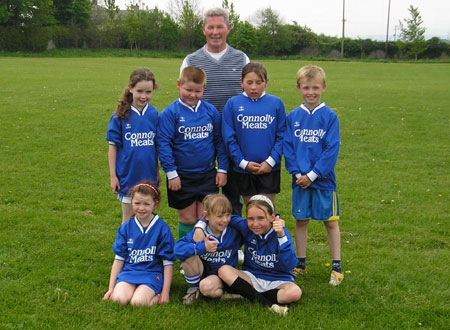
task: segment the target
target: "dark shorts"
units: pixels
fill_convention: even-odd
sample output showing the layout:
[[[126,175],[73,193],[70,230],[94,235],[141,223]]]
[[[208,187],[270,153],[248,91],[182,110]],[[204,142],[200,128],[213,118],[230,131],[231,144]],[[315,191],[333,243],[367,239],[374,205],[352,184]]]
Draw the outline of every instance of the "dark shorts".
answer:
[[[166,181],[168,197],[168,206],[180,210],[181,210],[191,205],[197,201],[201,202],[205,196],[209,194],[218,193],[219,190],[216,184],[216,169],[202,173],[178,174],[181,181],[181,189],[177,191],[171,191],[168,187],[168,181]]]
[[[263,193],[266,194],[276,194],[280,192],[280,170],[276,171],[273,171],[269,173],[261,175],[256,175],[248,173],[240,173],[236,172],[237,181],[239,188],[240,194],[243,196],[251,196]]]
[[[214,275],[218,276],[218,269],[216,269],[210,268],[207,262],[201,258],[200,259],[203,265],[203,272],[201,275],[201,279],[203,279],[209,276]],[[228,285],[222,280],[221,280],[223,287],[224,292],[232,292],[232,291]]]

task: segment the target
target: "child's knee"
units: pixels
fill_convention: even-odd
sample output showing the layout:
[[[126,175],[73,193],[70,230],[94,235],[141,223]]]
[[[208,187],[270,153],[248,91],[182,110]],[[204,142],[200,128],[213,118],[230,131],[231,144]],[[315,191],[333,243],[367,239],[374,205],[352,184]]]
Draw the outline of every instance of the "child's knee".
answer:
[[[297,301],[301,298],[302,292],[299,286],[295,285],[291,285],[293,286],[290,286],[284,290],[283,291],[282,297],[280,297],[282,301],[279,302],[286,303],[292,303]]]

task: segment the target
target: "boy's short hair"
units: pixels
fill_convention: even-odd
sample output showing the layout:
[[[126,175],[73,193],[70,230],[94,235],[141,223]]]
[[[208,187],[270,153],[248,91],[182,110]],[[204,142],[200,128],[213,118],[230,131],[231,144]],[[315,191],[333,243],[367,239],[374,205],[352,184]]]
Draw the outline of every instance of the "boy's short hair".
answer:
[[[203,17],[203,25],[207,24],[206,23],[206,19],[209,17],[213,17],[222,16],[224,17],[225,24],[228,25],[229,23],[229,15],[227,10],[223,8],[218,7],[216,8],[212,8],[205,11]]]
[[[307,65],[300,68],[297,73],[297,84],[300,85],[300,80],[303,79],[321,79],[323,80],[323,84],[325,87],[326,81],[326,75],[324,71],[321,67],[314,65]]]
[[[181,85],[191,82],[198,84],[202,84],[205,88],[206,84],[206,75],[205,71],[198,67],[194,66],[189,66],[185,68],[184,68],[181,73],[179,79],[180,86]]]
[[[210,194],[206,196],[205,197],[202,202],[205,212],[209,215],[214,215],[231,214],[232,210],[232,207],[230,202],[226,196],[222,194]]]

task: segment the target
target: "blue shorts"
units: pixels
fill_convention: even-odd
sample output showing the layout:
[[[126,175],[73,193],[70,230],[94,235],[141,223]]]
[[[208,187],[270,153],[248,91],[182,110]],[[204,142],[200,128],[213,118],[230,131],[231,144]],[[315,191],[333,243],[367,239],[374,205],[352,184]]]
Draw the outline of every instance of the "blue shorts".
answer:
[[[293,187],[292,200],[292,214],[296,220],[310,219],[317,220],[339,220],[339,205],[337,193],[336,191],[320,190],[321,189],[311,188],[303,189],[299,186]]]
[[[158,296],[161,293],[163,285],[164,277],[163,279],[163,274],[156,272],[150,272],[135,271],[137,272],[129,271],[124,271],[119,274],[117,279],[116,284],[120,282],[126,282],[137,286],[141,285],[145,285],[152,289]]]

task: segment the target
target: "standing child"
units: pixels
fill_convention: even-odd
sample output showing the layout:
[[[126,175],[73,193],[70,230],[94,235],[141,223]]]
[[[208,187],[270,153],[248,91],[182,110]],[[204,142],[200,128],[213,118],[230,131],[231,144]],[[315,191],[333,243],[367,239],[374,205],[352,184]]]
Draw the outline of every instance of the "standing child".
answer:
[[[115,257],[110,276],[109,289],[103,299],[113,301],[124,305],[130,303],[135,306],[150,306],[156,303],[169,303],[169,295],[173,272],[173,263],[175,259],[173,252],[174,240],[169,227],[158,215],[153,213],[160,200],[160,192],[154,183],[145,181],[136,185],[131,192],[132,206],[135,216],[120,226],[117,233],[116,241],[113,246]]]
[[[157,139],[160,162],[167,176],[168,202],[169,206],[178,210],[178,235],[179,239],[191,231],[195,223],[203,214],[202,200],[208,194],[217,193],[219,188],[225,185],[227,177],[228,161],[221,137],[221,117],[213,105],[201,100],[206,83],[206,73],[198,67],[189,66],[182,70],[180,77],[177,81],[177,87],[179,91],[179,99],[174,102],[162,111],[159,122]],[[216,157],[218,162],[218,171],[216,171]]]
[[[156,82],[153,73],[147,68],[138,68],[131,73],[128,85],[119,100],[116,111],[111,117],[106,138],[109,142],[108,158],[110,175],[110,185],[113,193],[118,194],[118,198],[122,204],[122,223],[128,220],[133,214],[129,190],[137,183],[143,180],[148,180],[159,183],[159,177],[155,144],[155,138],[158,121],[158,111],[148,103],[151,99],[153,91],[156,87]]]
[[[246,209],[247,213],[247,221],[235,215],[231,217],[230,227],[236,227],[244,237],[244,250],[245,256],[241,271],[229,265],[222,266],[219,270],[219,277],[230,287],[231,291],[235,292],[252,301],[261,303],[262,305],[270,307],[270,310],[283,316],[288,313],[288,307],[282,305],[292,303],[300,299],[302,292],[300,287],[296,285],[292,271],[296,263],[296,258],[293,243],[289,233],[284,226],[284,221],[275,216],[273,202],[265,195],[256,195],[251,197]]]
[[[312,65],[308,65],[300,69],[297,74],[297,87],[303,97],[304,103],[298,108],[290,112],[287,118],[287,127],[283,144],[286,168],[293,176],[292,212],[296,222],[295,237],[298,262],[294,272],[298,274],[306,271],[306,254],[307,228],[309,219],[323,221],[327,231],[332,258],[332,269],[330,284],[336,286],[340,284],[344,277],[341,266],[340,248],[339,209],[338,199],[336,191],[336,180],[334,168],[336,164],[340,145],[339,128],[339,122],[336,113],[321,101],[321,96],[326,90],[325,73],[322,68]]]
[[[238,257],[237,253],[242,245],[242,240],[241,236],[235,229],[228,227],[232,210],[231,204],[225,195],[219,194],[212,194],[206,196],[203,201],[204,213],[204,218],[209,222],[202,233],[202,239],[197,239],[194,229],[187,235],[179,239],[175,245],[175,257],[181,260],[185,278],[190,287],[183,299],[183,304],[191,304],[198,297],[201,292],[205,297],[218,298],[224,294],[225,289],[223,283],[218,276],[218,269],[224,265],[236,266],[238,262]]]
[[[257,194],[262,194],[274,201],[275,195],[280,192],[280,172],[282,153],[282,141],[285,128],[285,108],[280,98],[265,93],[268,81],[266,69],[260,63],[250,62],[242,69],[241,84],[244,91],[241,95],[235,96],[228,100],[223,111],[222,134],[225,146],[229,155],[235,164],[234,169],[238,178],[237,182],[240,193],[243,197],[246,204],[250,197]]]

